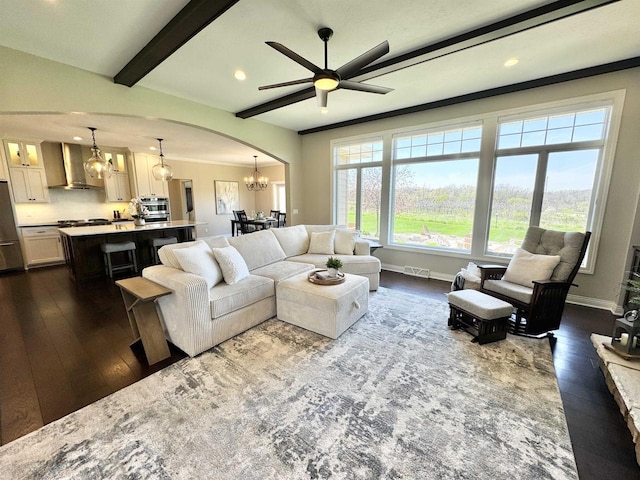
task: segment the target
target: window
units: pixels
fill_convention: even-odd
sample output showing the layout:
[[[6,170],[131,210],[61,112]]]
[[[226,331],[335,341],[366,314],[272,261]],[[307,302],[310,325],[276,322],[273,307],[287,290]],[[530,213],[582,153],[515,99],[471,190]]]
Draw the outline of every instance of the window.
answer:
[[[363,236],[376,239],[391,249],[463,258],[468,257],[487,263],[495,262],[495,257],[509,257],[521,244],[530,225],[561,231],[591,231],[592,235],[583,265],[583,271],[593,271],[605,209],[624,97],[622,90],[530,107],[526,110],[492,112],[452,121],[370,134],[365,137],[332,141],[334,222],[361,229]]]
[[[470,251],[471,247],[482,129],[481,125],[476,125],[398,134],[393,138],[392,207],[392,243],[406,245]]]
[[[383,139],[374,139],[356,143],[334,145],[334,155],[335,177],[334,183],[335,193],[335,220],[337,224],[341,224],[361,231],[361,235],[366,238],[379,239],[380,233],[381,209],[382,161]]]
[[[580,110],[573,110],[552,115],[540,115],[522,119],[499,121],[489,232],[486,253],[511,255],[521,244],[529,224],[559,231],[585,231],[591,229],[597,185],[597,174],[603,154],[610,110],[610,106]]]

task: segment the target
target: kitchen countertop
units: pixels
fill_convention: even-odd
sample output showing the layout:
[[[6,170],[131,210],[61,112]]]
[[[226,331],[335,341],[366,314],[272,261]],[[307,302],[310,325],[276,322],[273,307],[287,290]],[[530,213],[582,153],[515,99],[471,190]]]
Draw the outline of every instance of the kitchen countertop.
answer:
[[[152,230],[159,230],[173,228],[190,227],[194,227],[198,225],[205,225],[205,222],[196,222],[181,220],[176,221],[162,222],[154,222],[148,223],[142,226],[136,226],[131,222],[124,222],[108,225],[85,226],[62,228],[59,229],[60,233],[72,237],[111,234],[118,233],[123,233],[140,232]]]

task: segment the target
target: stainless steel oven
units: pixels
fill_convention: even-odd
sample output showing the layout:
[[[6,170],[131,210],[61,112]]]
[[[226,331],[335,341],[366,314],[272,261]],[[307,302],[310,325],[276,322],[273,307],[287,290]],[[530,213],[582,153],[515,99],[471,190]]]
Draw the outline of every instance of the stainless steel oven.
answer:
[[[146,218],[146,222],[164,222],[170,220],[169,201],[168,197],[142,197],[141,200],[142,204],[149,210],[149,214]]]

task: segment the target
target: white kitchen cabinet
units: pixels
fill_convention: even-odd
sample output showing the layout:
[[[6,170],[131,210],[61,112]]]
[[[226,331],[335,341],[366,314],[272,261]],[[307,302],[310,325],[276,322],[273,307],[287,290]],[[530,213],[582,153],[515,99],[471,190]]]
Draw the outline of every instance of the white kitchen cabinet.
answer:
[[[108,202],[128,202],[131,198],[128,173],[113,173],[110,177],[104,180],[105,184],[106,197]]]
[[[45,170],[40,168],[9,168],[9,174],[15,203],[44,203],[49,202],[49,196],[45,172]]]
[[[168,189],[167,182],[163,181],[159,181],[154,178],[152,174],[152,167],[159,162],[158,156],[144,154],[134,153],[134,165],[136,185],[136,194],[140,197],[159,196],[164,197],[168,197]]]
[[[42,160],[42,156],[39,143],[13,140],[5,140],[4,143],[8,166],[11,168],[18,167],[24,167],[43,168]]]
[[[57,227],[23,227],[21,229],[23,240],[25,261],[27,266],[43,264],[61,263],[64,262],[64,254],[59,232]]]
[[[127,164],[126,152],[123,151],[121,152],[111,149],[103,151],[103,158],[108,162],[112,163],[114,173],[125,173],[128,171]]]

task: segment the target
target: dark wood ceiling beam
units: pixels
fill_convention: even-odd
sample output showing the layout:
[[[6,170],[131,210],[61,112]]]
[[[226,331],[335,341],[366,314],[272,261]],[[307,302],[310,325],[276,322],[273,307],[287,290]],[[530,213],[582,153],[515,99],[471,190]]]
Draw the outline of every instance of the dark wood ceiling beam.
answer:
[[[302,90],[284,96],[251,108],[235,113],[236,117],[245,119],[254,116],[305,100],[316,96],[315,87],[309,87]]]
[[[355,81],[364,81],[421,63],[479,45],[493,41],[596,8],[620,1],[621,0],[560,0],[514,16],[426,46],[369,66],[348,79]],[[284,102],[284,99],[293,97],[295,93],[250,108],[235,114],[241,118],[247,118],[294,103],[293,101]]]
[[[489,89],[431,102],[345,121],[299,131],[298,135],[304,135],[384,119],[405,115],[486,98],[555,84],[628,69],[640,67],[640,57],[633,57],[628,59],[555,75]]]
[[[450,38],[377,63],[361,70],[358,75],[352,78],[355,81],[362,81],[390,73],[470,48],[494,41],[562,19],[600,7],[620,1],[621,0],[560,0],[528,11],[503,20]]]
[[[240,0],[191,0],[139,53],[114,77],[113,82],[131,87],[166,59],[198,33]]]

